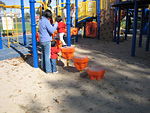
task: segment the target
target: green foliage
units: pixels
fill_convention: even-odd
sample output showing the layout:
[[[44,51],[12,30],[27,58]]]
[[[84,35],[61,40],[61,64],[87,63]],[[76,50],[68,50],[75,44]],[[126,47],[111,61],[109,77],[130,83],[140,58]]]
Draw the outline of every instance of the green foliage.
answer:
[[[30,19],[30,15],[27,11],[25,14],[25,19]]]
[[[40,15],[39,7],[36,11],[36,14],[39,15]]]

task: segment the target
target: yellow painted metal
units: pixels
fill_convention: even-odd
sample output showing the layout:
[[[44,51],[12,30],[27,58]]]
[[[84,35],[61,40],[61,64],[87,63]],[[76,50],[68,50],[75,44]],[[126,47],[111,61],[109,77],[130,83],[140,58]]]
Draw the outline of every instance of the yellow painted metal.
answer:
[[[43,5],[45,11],[46,7],[45,5],[44,2],[41,1],[43,0],[39,1],[36,1],[36,3],[39,3]],[[40,18],[41,20],[42,12],[42,5],[40,8]]]
[[[47,0],[45,0],[45,8],[48,9]]]
[[[13,30],[16,30],[17,36],[16,34],[17,38],[17,42],[19,48],[19,42],[18,37],[18,33],[17,20],[17,16],[16,15],[18,10],[19,12],[19,8],[17,11],[16,9],[15,16],[16,27],[17,28]]]
[[[54,20],[53,18],[55,24],[55,16],[53,16]],[[55,10],[54,11],[54,15],[56,15]]]
[[[67,58],[67,69],[69,66],[69,60]]]
[[[59,53],[59,60],[61,60],[61,50]]]
[[[76,20],[75,22],[76,18],[76,17],[75,13],[74,13],[74,27],[76,27],[78,26],[75,26],[76,24],[75,25]],[[75,1],[75,0],[74,1],[74,12],[75,12],[76,12]]]
[[[83,28],[84,30],[83,26],[82,28],[81,31],[82,29],[81,35],[83,39]]]
[[[16,14],[15,14],[16,28],[17,29],[14,29],[8,30],[7,15],[6,12],[1,8],[0,8],[5,14],[6,19],[6,23],[7,33],[8,42],[8,46],[10,49],[10,45],[12,42],[9,41],[10,35],[9,37],[8,31],[12,31],[13,37],[13,43],[17,43],[18,43],[18,47],[19,45],[18,35],[17,22]],[[17,41],[14,40],[14,30],[16,30],[17,32]],[[11,18],[12,16],[12,11],[11,13]],[[12,21],[12,26],[13,24],[13,19]]]
[[[5,8],[14,8],[21,9],[21,6],[19,5],[8,5],[0,4],[0,6],[4,7]],[[24,7],[24,9],[30,9],[30,7]],[[38,7],[35,7],[36,10]]]
[[[7,15],[5,11],[1,8],[0,8],[5,14],[6,19],[6,23],[7,33],[7,37],[8,35],[8,28],[7,19]],[[8,38],[8,46],[10,49],[9,37]]]

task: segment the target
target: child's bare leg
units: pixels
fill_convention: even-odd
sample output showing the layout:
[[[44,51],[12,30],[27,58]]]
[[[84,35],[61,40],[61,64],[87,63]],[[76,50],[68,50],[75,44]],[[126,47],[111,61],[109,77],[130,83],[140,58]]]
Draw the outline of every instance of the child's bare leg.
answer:
[[[66,45],[65,41],[64,41],[63,37],[65,33],[59,33],[59,36],[62,43],[62,45]]]

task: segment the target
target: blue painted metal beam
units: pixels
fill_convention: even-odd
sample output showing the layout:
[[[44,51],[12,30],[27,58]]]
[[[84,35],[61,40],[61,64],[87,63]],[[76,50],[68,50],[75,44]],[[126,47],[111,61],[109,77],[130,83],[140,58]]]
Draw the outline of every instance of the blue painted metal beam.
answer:
[[[118,10],[118,25],[117,38],[117,44],[119,44],[120,38],[120,19],[121,11],[121,7],[119,7]]]
[[[98,20],[97,25],[98,29],[98,33],[97,36],[98,34],[97,38],[99,41],[100,37],[100,6],[101,0],[99,0],[98,3]]]
[[[138,7],[137,0],[135,0],[134,11],[134,19],[133,32],[132,44],[131,55],[131,56],[135,56],[135,50],[136,44],[136,40],[137,26],[137,21],[138,11]]]
[[[34,67],[37,68],[38,68],[38,58],[37,53],[36,40],[36,29],[35,16],[35,4],[33,4],[37,1],[33,0],[29,0],[30,4],[30,8],[31,18],[31,23],[32,37],[32,41],[33,55]]]
[[[83,38],[86,38],[86,20],[84,23],[84,31]],[[85,2],[86,2],[86,0],[82,0]]]
[[[76,16],[75,15],[76,19],[75,17],[76,22],[76,25],[74,26],[79,27],[77,26],[78,24],[78,0],[75,0],[76,10],[76,14],[75,12]],[[76,36],[76,42],[78,42],[78,33]]]
[[[126,9],[126,25],[125,36],[125,40],[127,40],[128,29],[128,25],[129,17],[128,15],[129,9]]]
[[[149,15],[148,19],[149,17],[148,22],[148,28],[147,33],[146,46],[146,51],[149,51],[149,47],[150,35],[150,13],[149,11]]]
[[[24,2],[25,1],[21,0],[21,7],[22,17],[22,21],[23,33],[24,45],[25,47],[27,45],[26,36],[25,21],[24,12]]]
[[[1,28],[0,31],[0,49],[3,49],[1,36]]]
[[[62,9],[62,20],[64,20],[63,11]],[[61,4],[61,7],[64,7],[64,4]],[[61,0],[61,3],[65,2],[63,1],[65,0]]]
[[[56,16],[58,16],[58,11],[57,7],[58,3],[57,5],[57,0],[56,1]]]
[[[139,47],[143,46],[142,45],[142,40],[143,30],[144,24],[145,12],[145,7],[142,8],[142,13],[141,22],[140,29],[139,42]]]
[[[71,26],[70,15],[70,0],[66,0],[67,12],[67,23],[66,21],[67,27],[67,46],[71,46],[71,37],[70,34],[71,36],[70,31],[71,27],[69,26]]]
[[[116,42],[116,31],[117,19],[117,9],[119,8],[115,7],[115,16],[114,29],[114,42]]]

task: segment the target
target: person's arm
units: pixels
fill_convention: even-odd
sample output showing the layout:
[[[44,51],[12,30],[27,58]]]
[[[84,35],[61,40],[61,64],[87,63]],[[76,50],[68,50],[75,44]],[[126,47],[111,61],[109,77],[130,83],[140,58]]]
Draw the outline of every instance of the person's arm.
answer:
[[[57,22],[52,26],[49,21],[46,21],[45,25],[46,23],[46,27],[49,33],[55,33],[53,32],[57,29],[58,23]]]
[[[68,28],[67,27],[65,23],[64,21],[64,28]]]
[[[58,53],[60,53],[58,52],[62,49],[61,48],[57,48],[59,49],[55,48],[55,52]]]

